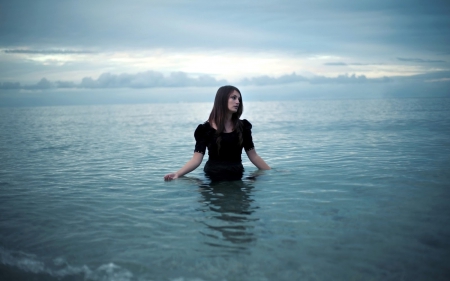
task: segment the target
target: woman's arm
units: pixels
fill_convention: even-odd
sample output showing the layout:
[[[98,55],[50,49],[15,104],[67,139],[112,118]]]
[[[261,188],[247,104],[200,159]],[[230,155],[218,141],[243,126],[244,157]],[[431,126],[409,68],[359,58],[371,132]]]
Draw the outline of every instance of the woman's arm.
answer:
[[[265,170],[269,170],[271,169],[259,155],[257,154],[255,149],[250,149],[252,150],[246,151],[246,152],[249,159],[258,169]]]
[[[164,176],[164,180],[168,181],[171,180],[175,179],[184,175],[194,170],[200,165],[202,161],[204,156],[202,153],[196,152],[195,152],[192,158],[178,171],[177,172],[168,174]]]

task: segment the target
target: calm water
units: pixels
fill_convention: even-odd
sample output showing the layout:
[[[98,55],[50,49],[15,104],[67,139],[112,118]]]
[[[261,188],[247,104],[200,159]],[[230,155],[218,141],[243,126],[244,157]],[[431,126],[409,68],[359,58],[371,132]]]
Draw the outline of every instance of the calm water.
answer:
[[[172,182],[163,182],[163,175],[181,167],[193,155],[195,127],[207,118],[213,103],[124,105],[20,108],[0,108],[0,280],[163,280],[180,281],[197,280],[450,280],[450,99],[390,99],[386,100],[315,100],[291,102],[246,102],[244,117],[253,123],[256,151],[275,169],[259,173],[244,156],[245,177],[242,181],[211,184],[205,177],[201,167],[186,177]]]

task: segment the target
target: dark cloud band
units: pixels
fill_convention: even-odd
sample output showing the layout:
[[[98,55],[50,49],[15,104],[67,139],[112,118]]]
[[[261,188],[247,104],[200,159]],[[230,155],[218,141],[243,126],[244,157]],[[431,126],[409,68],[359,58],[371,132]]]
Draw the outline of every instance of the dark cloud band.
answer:
[[[85,50],[66,50],[62,49],[56,50],[45,50],[15,49],[8,49],[3,51],[6,53],[19,54],[42,54],[46,55],[63,54],[68,54],[66,55],[73,54],[93,54],[96,52]]]
[[[340,62],[331,62],[327,63],[324,63],[324,65],[333,66],[346,66],[347,64],[348,63]]]
[[[423,63],[444,63],[447,61],[441,60],[431,60],[427,59],[413,58],[402,58],[398,57],[397,59],[400,61],[408,62]]]
[[[174,72],[167,76],[155,71],[148,71],[135,74],[129,74],[125,73],[118,75],[107,73],[103,73],[96,79],[89,77],[84,77],[80,83],[68,81],[60,81],[52,82],[43,77],[38,83],[30,85],[23,85],[18,82],[6,82],[0,83],[0,90],[12,90],[16,89],[31,90],[60,89],[93,89],[132,88],[136,89],[155,88],[196,87],[203,87],[220,86],[229,83],[225,80],[219,80],[207,75],[196,77],[190,77],[187,73],[181,72]],[[440,71],[430,73],[408,76],[368,78],[364,75],[346,74],[335,77],[316,76],[310,77],[301,76],[294,73],[277,77],[271,77],[266,75],[243,79],[237,82],[237,85],[248,86],[256,86],[279,85],[297,83],[306,83],[314,85],[321,84],[364,84],[402,82],[408,83],[413,81],[422,82],[438,82],[442,81],[447,82],[450,78],[450,71]]]
[[[227,83],[227,80],[217,80],[209,75],[204,75],[194,78],[183,72],[173,72],[168,76],[164,76],[162,73],[154,71],[148,71],[135,74],[130,74],[124,73],[119,75],[108,73],[103,73],[96,79],[89,77],[84,77],[80,83],[77,83],[69,81],[60,81],[52,82],[43,77],[38,83],[31,85],[23,85],[18,82],[5,82],[0,84],[0,89],[7,90],[14,89],[39,90],[57,88],[99,89],[116,88],[135,88],[178,87],[196,87],[219,86]]]

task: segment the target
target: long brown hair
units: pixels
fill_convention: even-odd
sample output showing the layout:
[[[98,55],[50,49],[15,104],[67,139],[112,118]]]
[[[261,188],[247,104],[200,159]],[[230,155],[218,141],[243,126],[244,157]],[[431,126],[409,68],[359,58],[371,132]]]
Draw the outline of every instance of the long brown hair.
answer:
[[[218,136],[217,141],[218,149],[220,150],[221,133],[225,131],[225,121],[226,115],[228,111],[228,100],[231,94],[236,90],[240,95],[239,102],[240,100],[238,111],[234,113],[233,112],[231,120],[233,124],[233,130],[237,132],[239,137],[239,142],[241,146],[242,142],[242,123],[239,119],[243,112],[243,108],[242,95],[238,88],[230,85],[226,85],[219,88],[216,94],[213,108],[211,112],[208,120],[210,124],[213,123],[217,126],[216,133]]]

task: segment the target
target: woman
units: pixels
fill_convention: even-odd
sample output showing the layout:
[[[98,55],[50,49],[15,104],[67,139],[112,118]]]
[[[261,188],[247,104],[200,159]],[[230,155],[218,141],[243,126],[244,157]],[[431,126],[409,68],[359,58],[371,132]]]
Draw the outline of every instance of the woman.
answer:
[[[241,179],[244,171],[241,161],[242,148],[244,148],[251,162],[259,169],[266,170],[271,169],[259,155],[255,151],[252,139],[251,131],[252,125],[246,119],[242,120],[239,119],[243,111],[242,97],[240,92],[235,86],[224,86],[219,88],[216,94],[214,105],[207,122],[198,126],[194,134],[196,143],[193,157],[177,172],[168,174],[164,176],[164,180],[172,180],[182,176],[196,169],[202,162],[207,147],[208,149],[209,159],[205,165],[204,170],[207,176],[212,180],[236,180]]]

